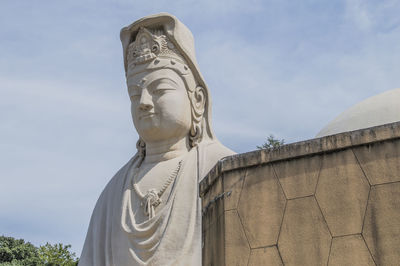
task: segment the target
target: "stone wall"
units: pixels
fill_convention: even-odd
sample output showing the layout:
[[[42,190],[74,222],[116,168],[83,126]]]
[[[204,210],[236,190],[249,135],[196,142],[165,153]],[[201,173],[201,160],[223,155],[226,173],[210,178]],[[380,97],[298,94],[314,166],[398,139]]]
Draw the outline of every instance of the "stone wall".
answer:
[[[203,265],[400,265],[400,122],[377,127],[339,134],[297,143],[285,145],[277,149],[256,151],[225,158],[218,163],[200,184],[203,213]]]

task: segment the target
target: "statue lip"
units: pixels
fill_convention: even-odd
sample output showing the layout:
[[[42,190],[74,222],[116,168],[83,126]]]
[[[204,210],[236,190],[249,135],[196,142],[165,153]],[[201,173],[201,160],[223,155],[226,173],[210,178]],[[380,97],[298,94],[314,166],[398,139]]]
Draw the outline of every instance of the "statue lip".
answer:
[[[139,119],[148,118],[146,117],[151,117],[157,113],[152,112],[150,113],[145,113],[139,116]]]

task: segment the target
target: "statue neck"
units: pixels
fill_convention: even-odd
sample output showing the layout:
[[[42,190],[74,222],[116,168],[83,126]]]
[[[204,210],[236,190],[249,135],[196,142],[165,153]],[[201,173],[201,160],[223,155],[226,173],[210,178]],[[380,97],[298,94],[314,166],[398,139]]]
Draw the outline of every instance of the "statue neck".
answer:
[[[153,164],[172,159],[183,156],[185,154],[190,150],[188,136],[180,139],[172,139],[156,142],[146,142],[146,154],[145,159],[143,163],[146,164]]]

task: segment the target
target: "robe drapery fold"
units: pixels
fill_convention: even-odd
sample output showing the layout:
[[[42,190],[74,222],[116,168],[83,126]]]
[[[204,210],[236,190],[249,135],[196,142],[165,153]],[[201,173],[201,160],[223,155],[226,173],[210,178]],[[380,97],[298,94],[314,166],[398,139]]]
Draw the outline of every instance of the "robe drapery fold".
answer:
[[[185,158],[180,172],[172,184],[172,188],[166,204],[156,211],[156,216],[146,221],[137,223],[135,219],[135,211],[140,201],[132,186],[133,170],[137,165],[140,159],[136,154],[126,165],[121,168],[108,184],[100,196],[93,212],[81,257],[79,262],[79,266],[104,266],[147,265],[201,265],[201,204],[198,192],[198,183],[221,158],[234,153],[216,141],[209,141],[191,149]]]

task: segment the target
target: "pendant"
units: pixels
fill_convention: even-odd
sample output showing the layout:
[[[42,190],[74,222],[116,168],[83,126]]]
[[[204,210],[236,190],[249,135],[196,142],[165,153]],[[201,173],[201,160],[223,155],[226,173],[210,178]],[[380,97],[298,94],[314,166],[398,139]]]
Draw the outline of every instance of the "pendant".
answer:
[[[149,189],[145,195],[142,201],[142,205],[144,208],[144,212],[149,218],[150,219],[155,216],[155,207],[157,207],[161,202],[161,200],[158,194],[156,189]]]

